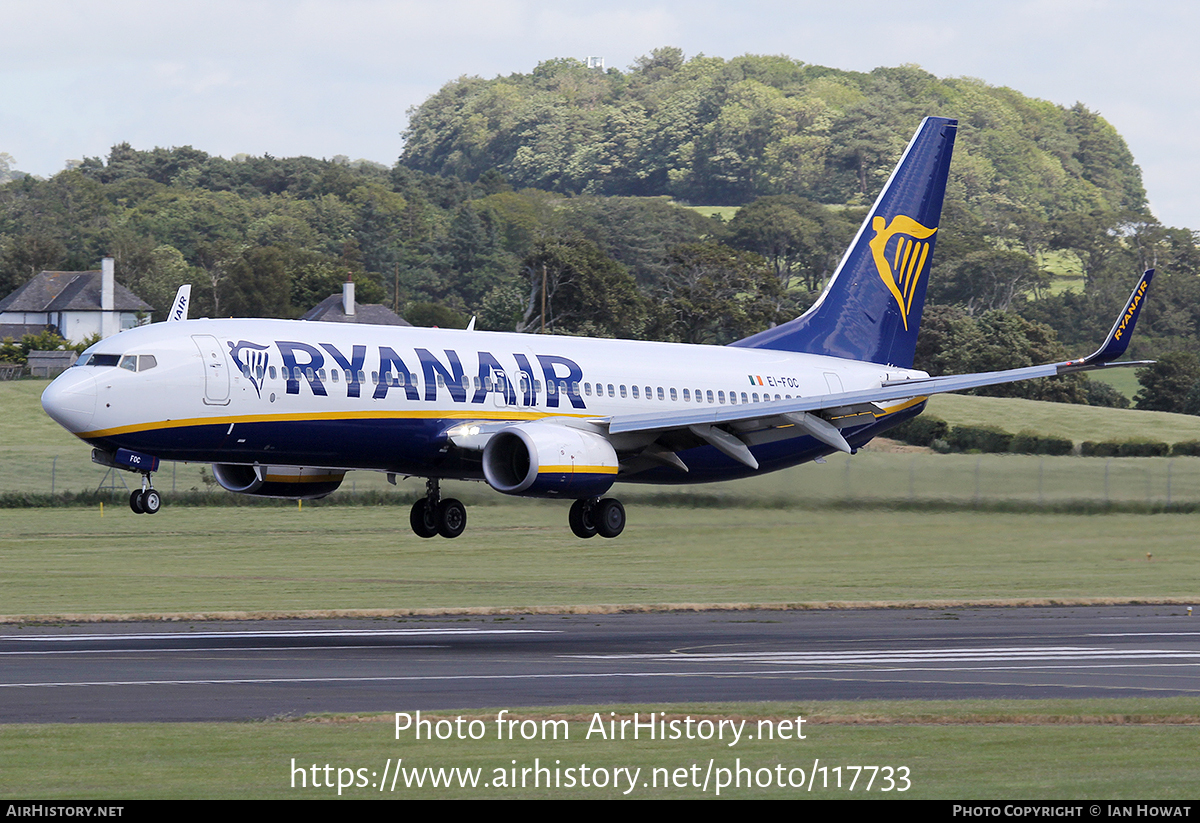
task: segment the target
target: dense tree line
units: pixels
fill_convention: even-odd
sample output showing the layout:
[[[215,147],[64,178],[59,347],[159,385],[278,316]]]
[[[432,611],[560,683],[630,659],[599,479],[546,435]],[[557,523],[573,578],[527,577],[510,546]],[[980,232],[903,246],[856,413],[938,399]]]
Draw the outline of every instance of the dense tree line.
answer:
[[[1161,270],[1134,344],[1138,358],[1196,349],[1200,308],[1200,252],[1195,231],[1161,227],[1147,210],[1139,171],[1116,130],[1085,106],[1062,107],[969,79],[939,79],[911,65],[858,74],[810,65],[785,57],[685,58],[678,49],[658,49],[626,70],[595,71],[572,59],[546,61],[529,74],[453,80],[411,113],[404,154],[394,166],[337,158],[216,157],[191,147],[138,150],[125,143],[45,180],[11,172],[13,159],[0,153],[0,294],[6,294],[41,269],[92,269],[104,253],[116,257],[119,279],[163,313],[180,283],[192,282],[195,314],[296,317],[355,277],[360,301],[394,303],[412,322],[461,326],[473,314],[481,328],[725,343],[796,315],[815,299],[923,114],[953,115],[961,121],[917,364],[935,373],[1012,367],[1079,354],[1107,329],[1140,269],[1154,264]],[[1078,378],[993,389],[1070,402],[1120,402],[1103,388]],[[740,206],[730,219],[708,218],[685,203]],[[1077,270],[1082,291],[1056,290],[1051,271]],[[1188,366],[1156,384],[1187,396]]]

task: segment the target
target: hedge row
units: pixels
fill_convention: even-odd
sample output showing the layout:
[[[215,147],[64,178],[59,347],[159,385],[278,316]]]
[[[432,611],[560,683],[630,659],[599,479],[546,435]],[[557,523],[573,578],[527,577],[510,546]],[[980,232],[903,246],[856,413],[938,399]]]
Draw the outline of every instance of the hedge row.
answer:
[[[946,421],[930,416],[919,416],[902,423],[888,432],[886,436],[914,445],[930,447],[940,451],[1058,455],[1068,455],[1074,453],[1075,445],[1070,439],[1043,435],[1027,430],[1014,435],[994,426],[950,426]],[[1175,456],[1200,456],[1200,441],[1187,441],[1172,445],[1139,437],[1121,441],[1113,440],[1100,442],[1086,441],[1079,446],[1082,456],[1108,457]]]

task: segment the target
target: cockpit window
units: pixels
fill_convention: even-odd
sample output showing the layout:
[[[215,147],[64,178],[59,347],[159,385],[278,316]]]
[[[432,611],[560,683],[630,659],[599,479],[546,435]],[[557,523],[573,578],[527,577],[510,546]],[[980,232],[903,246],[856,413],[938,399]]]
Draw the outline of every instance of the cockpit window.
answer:
[[[97,353],[91,355],[84,361],[80,361],[81,365],[106,367],[117,366],[132,372],[142,372],[157,366],[156,356],[150,355],[126,355]]]

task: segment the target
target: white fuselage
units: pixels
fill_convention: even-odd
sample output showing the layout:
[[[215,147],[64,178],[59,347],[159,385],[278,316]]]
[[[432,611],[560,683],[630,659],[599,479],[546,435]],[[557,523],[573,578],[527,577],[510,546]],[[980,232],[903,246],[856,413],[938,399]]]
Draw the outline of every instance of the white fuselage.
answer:
[[[446,460],[446,429],[464,421],[528,421],[561,416],[599,421],[621,416],[749,405],[780,399],[833,394],[881,386],[881,382],[925,373],[875,364],[774,350],[541,335],[254,319],[202,320],[162,323],[130,330],[98,343],[46,391],[43,402],[49,414],[78,436],[103,448],[126,448],[168,459],[247,464],[268,463],[454,476],[456,463]],[[703,470],[689,480],[720,479]]]

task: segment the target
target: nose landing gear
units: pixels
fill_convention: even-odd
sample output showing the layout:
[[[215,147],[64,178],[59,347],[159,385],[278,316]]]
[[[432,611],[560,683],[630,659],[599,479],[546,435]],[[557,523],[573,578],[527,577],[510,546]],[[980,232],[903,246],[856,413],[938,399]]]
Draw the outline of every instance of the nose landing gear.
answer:
[[[161,507],[161,495],[150,486],[150,472],[145,472],[142,479],[142,489],[133,491],[130,497],[129,504],[132,511],[136,514],[157,514]]]

